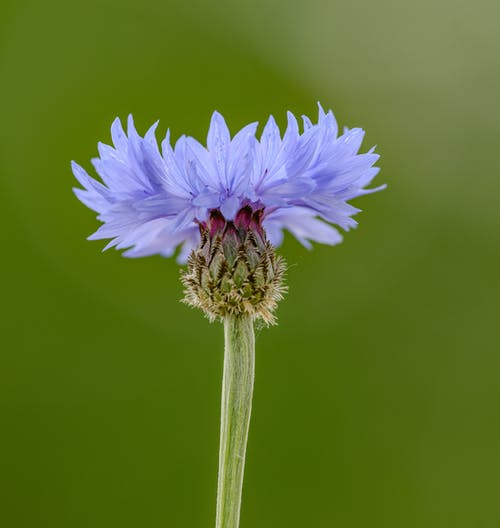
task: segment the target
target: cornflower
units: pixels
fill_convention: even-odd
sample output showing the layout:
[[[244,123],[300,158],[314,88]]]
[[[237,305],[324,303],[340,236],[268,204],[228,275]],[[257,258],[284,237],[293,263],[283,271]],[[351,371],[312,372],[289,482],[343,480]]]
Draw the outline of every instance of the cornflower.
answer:
[[[379,157],[373,148],[365,153],[358,153],[365,133],[361,128],[346,129],[340,134],[332,111],[326,112],[319,106],[318,121],[314,123],[304,115],[302,130],[291,112],[283,136],[271,115],[260,136],[256,135],[257,123],[248,124],[232,137],[222,116],[214,111],[205,147],[192,137],[182,135],[172,147],[169,131],[159,147],[155,134],[157,122],[141,138],[129,115],[126,134],[118,118],[111,126],[112,146],[98,143],[99,157],[92,162],[102,182],[92,178],[79,164],[72,163],[73,172],[83,188],[73,189],[80,201],[96,212],[102,225],[89,239],[112,239],[105,248],[116,247],[128,257],[142,257],[157,254],[167,257],[177,254],[177,261],[188,266],[181,277],[185,290],[184,302],[203,311],[210,320],[220,319],[224,324],[225,339],[216,528],[238,528],[239,523],[243,476],[254,380],[254,322],[259,319],[268,324],[276,323],[274,312],[286,289],[283,283],[285,263],[275,250],[282,242],[286,230],[308,249],[313,241],[334,246],[343,240],[338,228],[347,231],[357,225],[353,217],[360,210],[348,203],[351,199],[380,190],[385,186],[366,189],[380,169],[374,166]]]

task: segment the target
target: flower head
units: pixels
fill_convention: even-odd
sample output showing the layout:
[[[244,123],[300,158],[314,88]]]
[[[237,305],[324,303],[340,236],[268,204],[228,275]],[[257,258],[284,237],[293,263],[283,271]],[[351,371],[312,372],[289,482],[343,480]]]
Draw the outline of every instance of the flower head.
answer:
[[[169,132],[159,148],[155,135],[156,123],[142,138],[137,132],[129,115],[126,134],[117,118],[110,127],[114,147],[99,143],[99,157],[92,162],[103,183],[89,176],[83,168],[73,162],[73,172],[83,188],[74,189],[77,197],[86,205],[98,213],[98,218],[103,224],[89,239],[112,239],[106,248],[126,249],[125,256],[137,257],[159,254],[169,257],[181,246],[178,261],[185,262],[192,251],[201,244],[203,229],[215,212],[231,223],[244,207],[259,212],[259,222],[271,244],[276,247],[282,243],[284,230],[291,232],[304,246],[310,247],[311,241],[334,245],[343,239],[334,225],[347,230],[357,225],[353,217],[359,210],[346,202],[351,199],[383,188],[365,189],[379,171],[374,165],[379,156],[372,149],[363,155],[358,153],[364,134],[361,128],[347,129],[339,135],[336,121],[331,111],[326,114],[320,106],[317,124],[304,117],[302,131],[293,114],[289,113],[286,130],[283,136],[271,115],[259,139],[256,135],[257,123],[249,124],[232,137],[222,116],[216,112],[212,115],[206,147],[191,137],[181,136],[172,147]]]
[[[285,269],[284,261],[275,255],[274,247],[281,244],[284,230],[288,230],[307,248],[313,241],[334,245],[343,239],[333,224],[345,230],[357,225],[352,216],[360,210],[347,203],[349,199],[381,189],[365,189],[380,169],[373,166],[379,156],[371,150],[363,155],[358,153],[364,134],[363,129],[346,130],[340,135],[332,112],[325,113],[320,106],[318,120],[314,125],[306,116],[301,131],[295,117],[289,112],[286,130],[282,137],[273,117],[269,118],[260,137],[256,136],[257,123],[249,124],[232,137],[222,116],[217,111],[213,114],[205,147],[191,137],[181,136],[172,148],[169,132],[159,148],[155,136],[156,123],[143,138],[137,133],[131,115],[125,133],[119,120],[114,121],[111,131],[114,147],[99,143],[99,157],[92,162],[103,183],[92,178],[77,164],[73,162],[73,172],[84,189],[74,189],[78,198],[97,213],[102,225],[89,239],[113,239],[105,248],[127,249],[125,256],[138,257],[156,254],[171,256],[181,245],[178,260],[189,264],[182,276],[186,303],[202,309],[211,320],[241,314],[274,323],[273,311],[285,290],[282,280]]]

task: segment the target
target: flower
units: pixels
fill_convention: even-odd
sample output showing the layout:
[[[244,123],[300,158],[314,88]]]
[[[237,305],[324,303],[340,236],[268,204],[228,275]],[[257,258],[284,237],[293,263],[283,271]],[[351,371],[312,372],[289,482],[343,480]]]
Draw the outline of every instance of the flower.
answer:
[[[223,117],[217,111],[213,114],[209,128],[206,147],[190,136],[181,136],[172,148],[169,131],[159,149],[155,134],[157,123],[142,137],[137,133],[131,115],[125,133],[118,118],[112,123],[111,132],[114,147],[98,143],[99,157],[92,162],[103,183],[93,178],[78,164],[72,163],[73,172],[83,188],[74,189],[76,195],[86,205],[98,213],[98,218],[103,224],[89,239],[112,239],[105,248],[127,249],[124,256],[139,257],[157,254],[169,257],[181,246],[178,261],[185,262],[190,254],[202,241],[202,231],[216,214],[231,223],[244,208],[259,212],[258,219],[268,240],[275,247],[281,244],[284,230],[291,232],[304,246],[311,247],[311,241],[333,245],[341,241],[342,237],[334,225],[346,231],[357,225],[352,216],[360,210],[347,203],[351,199],[384,188],[366,189],[379,170],[374,164],[379,157],[372,149],[362,154],[358,153],[365,133],[361,128],[347,129],[339,135],[336,121],[331,111],[325,113],[320,105],[317,124],[304,117],[302,132],[296,118],[289,112],[286,130],[283,136],[271,115],[260,137],[256,136],[257,123],[249,124],[232,137]]]

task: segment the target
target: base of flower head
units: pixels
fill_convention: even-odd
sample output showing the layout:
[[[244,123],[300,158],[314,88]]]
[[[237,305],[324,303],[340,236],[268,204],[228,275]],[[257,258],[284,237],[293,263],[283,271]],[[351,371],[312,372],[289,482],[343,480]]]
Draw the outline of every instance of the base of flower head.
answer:
[[[270,325],[275,323],[274,311],[286,290],[283,279],[286,268],[284,260],[276,254],[274,248],[267,239],[261,225],[262,210],[254,211],[249,205],[239,211],[234,221],[226,221],[219,211],[212,211],[208,221],[200,224],[201,242],[198,248],[194,250],[189,257],[187,270],[182,273],[181,279],[185,289],[183,302],[191,306],[200,308],[210,320],[223,319],[229,315],[247,314]]]

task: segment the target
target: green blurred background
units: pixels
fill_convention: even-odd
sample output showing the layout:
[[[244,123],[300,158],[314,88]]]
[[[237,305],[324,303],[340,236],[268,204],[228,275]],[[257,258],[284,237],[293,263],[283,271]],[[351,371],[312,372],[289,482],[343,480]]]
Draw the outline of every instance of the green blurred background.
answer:
[[[171,127],[174,137],[186,132],[203,140],[214,108],[224,113],[232,130],[273,113],[283,126],[286,109],[314,116],[318,100],[333,109],[340,123],[367,129],[366,149],[376,143],[381,154],[379,183],[389,183],[388,191],[358,200],[360,226],[336,248],[318,246],[310,253],[288,237],[282,251],[289,263],[289,294],[279,309],[279,326],[258,332],[257,373],[241,527],[499,528],[500,524],[500,416],[499,355],[500,173],[499,168],[500,94],[500,3],[492,1],[279,1],[228,2],[131,0],[3,0],[0,13],[0,143],[2,275],[0,384],[0,526],[7,528],[208,527],[214,525],[223,331],[180,303],[181,289],[177,263],[160,258],[126,260],[117,252],[100,253],[103,244],[84,240],[98,226],[94,214],[75,200],[69,161],[74,158],[88,169],[99,139],[109,143],[109,128],[114,117],[133,113],[140,132],[160,118],[160,133]]]

